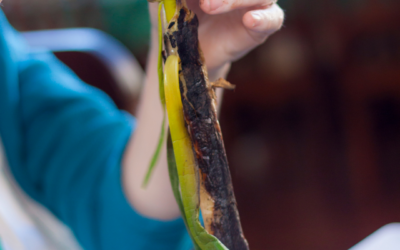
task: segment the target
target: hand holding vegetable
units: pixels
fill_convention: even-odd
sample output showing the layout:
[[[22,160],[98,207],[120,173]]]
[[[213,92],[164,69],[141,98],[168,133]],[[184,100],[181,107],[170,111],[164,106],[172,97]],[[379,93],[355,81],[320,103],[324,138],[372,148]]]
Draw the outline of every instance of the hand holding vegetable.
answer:
[[[159,50],[158,69],[160,98],[163,108],[167,107],[172,139],[169,148],[168,159],[171,182],[175,197],[196,249],[209,250],[219,249],[248,250],[248,245],[243,235],[235,199],[220,127],[217,119],[216,110],[216,105],[215,87],[233,87],[222,78],[215,82],[210,82],[199,40],[199,19],[188,6],[186,0],[161,0],[158,9],[158,26]],[[146,186],[160,152],[164,138],[165,126],[163,121],[160,139],[144,183]],[[200,205],[205,222],[206,230],[201,226],[198,218]],[[163,52],[166,59],[165,69],[163,74],[162,57]],[[219,5],[207,9],[211,12],[225,6]],[[258,25],[252,15],[253,27]],[[165,122],[165,111],[163,120]]]
[[[214,81],[224,73],[226,73],[231,62],[240,58],[259,45],[264,42],[267,37],[281,28],[284,16],[282,9],[275,3],[275,0],[201,0],[200,3],[196,0],[187,0],[188,7],[195,12],[199,20],[199,38],[201,47],[203,51],[210,79]],[[157,31],[157,3],[149,3],[153,29]]]
[[[138,125],[126,151],[123,161],[124,167],[123,175],[125,192],[129,200],[138,212],[146,216],[166,220],[176,218],[180,213],[172,192],[168,175],[167,164],[165,149],[161,150],[161,157],[153,174],[151,181],[145,190],[141,186],[150,160],[158,142],[163,113],[159,100],[158,87],[157,60],[158,56],[157,3],[151,3],[150,8],[153,26],[151,50],[147,67],[147,78],[138,112]],[[204,0],[200,7],[196,1],[188,0],[188,5],[198,15],[200,24],[199,29],[200,41],[211,81],[224,76],[229,68],[230,62],[236,60],[261,43],[271,34],[280,28],[283,20],[283,12],[276,4],[272,4],[267,0],[262,1],[250,0],[246,2],[231,0],[225,0],[221,7],[211,11],[211,6],[215,6],[215,1],[208,2]]]

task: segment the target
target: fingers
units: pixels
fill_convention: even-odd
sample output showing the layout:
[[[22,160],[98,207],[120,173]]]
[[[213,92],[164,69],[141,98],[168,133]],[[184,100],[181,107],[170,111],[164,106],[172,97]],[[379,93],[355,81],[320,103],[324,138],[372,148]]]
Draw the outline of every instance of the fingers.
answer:
[[[270,35],[281,28],[284,18],[284,11],[276,4],[274,4],[270,7],[265,9],[261,9],[249,11],[243,16],[243,23],[247,29],[249,34],[257,43],[261,43]]]
[[[231,11],[231,10],[238,9],[247,8],[256,6],[261,7],[266,7],[271,6],[274,2],[275,4],[276,0],[200,0],[200,6],[204,12],[208,13],[209,14],[219,14]]]

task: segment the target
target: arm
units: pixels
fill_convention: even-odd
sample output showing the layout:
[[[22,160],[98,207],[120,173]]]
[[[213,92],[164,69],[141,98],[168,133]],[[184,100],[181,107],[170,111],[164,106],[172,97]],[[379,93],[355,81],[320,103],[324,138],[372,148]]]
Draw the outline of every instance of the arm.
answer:
[[[147,77],[140,104],[137,116],[138,120],[137,128],[134,135],[130,141],[123,161],[124,170],[123,178],[125,191],[133,206],[143,215],[160,219],[165,220],[177,218],[180,214],[177,204],[173,195],[168,175],[166,156],[165,143],[157,166],[152,176],[149,184],[147,188],[142,188],[141,186],[153,153],[157,145],[162,117],[162,110],[158,95],[157,60],[158,56],[157,45],[157,39],[152,39],[152,44],[148,61],[147,69]],[[218,76],[224,77],[227,71],[225,68]],[[158,35],[153,33],[154,38]],[[223,91],[219,91],[220,95]]]
[[[162,117],[161,106],[158,99],[157,60],[157,31],[156,4],[149,4],[152,21],[152,31],[151,46],[147,68],[147,78],[142,95],[142,99],[138,112],[138,124],[136,133],[131,139],[123,159],[123,180],[125,192],[130,203],[143,215],[163,220],[168,220],[178,217],[180,213],[172,193],[168,176],[165,147],[147,188],[142,190],[141,185],[151,157],[157,143]],[[190,7],[198,14],[200,21],[200,41],[205,57],[211,82],[227,75],[231,62],[240,58],[250,50],[260,44],[271,34],[281,27],[283,20],[283,11],[275,4],[271,5],[269,0],[254,0],[235,5],[236,0],[224,1],[227,5],[215,10],[211,10],[210,3],[203,0],[201,6],[197,6],[196,1],[188,1]],[[217,3],[217,0],[212,0],[211,4]],[[224,14],[215,16],[213,14]],[[256,10],[248,11],[255,8]]]
[[[83,83],[66,67],[57,60],[52,54],[42,50],[33,51],[25,45],[19,34],[8,25],[2,12],[0,13],[0,132],[11,171],[17,182],[28,195],[43,205],[70,228],[84,249],[132,249],[130,248],[151,250],[160,249],[189,249],[184,245],[190,242],[189,238],[185,238],[185,228],[182,220],[162,222],[140,216],[127,201],[121,185],[121,160],[128,141],[136,125],[135,119],[125,112],[119,111],[108,97],[100,91]]]

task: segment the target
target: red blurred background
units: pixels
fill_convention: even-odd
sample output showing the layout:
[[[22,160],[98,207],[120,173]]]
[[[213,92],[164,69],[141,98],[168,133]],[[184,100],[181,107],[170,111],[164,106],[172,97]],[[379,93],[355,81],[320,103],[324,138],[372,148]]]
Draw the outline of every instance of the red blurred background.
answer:
[[[400,220],[400,2],[396,0],[282,0],[280,4],[286,13],[285,26],[264,44],[233,65],[228,80],[237,85],[236,91],[225,93],[220,119],[244,230],[252,250],[327,250],[348,249],[383,225]],[[62,0],[56,1],[34,0],[4,0],[4,9],[13,25],[20,30],[90,26],[104,30],[121,40],[135,55],[145,66],[149,29],[145,0]]]

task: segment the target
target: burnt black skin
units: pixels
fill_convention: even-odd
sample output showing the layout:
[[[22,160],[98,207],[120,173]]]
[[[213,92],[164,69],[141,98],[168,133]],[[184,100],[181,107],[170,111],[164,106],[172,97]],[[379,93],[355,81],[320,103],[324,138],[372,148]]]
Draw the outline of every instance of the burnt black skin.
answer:
[[[178,27],[177,31],[167,33],[164,38],[168,39],[170,44],[174,48],[178,47],[178,52],[181,62],[181,66],[180,77],[185,78],[186,86],[180,79],[180,87],[185,118],[193,144],[193,148],[199,168],[201,171],[204,184],[206,190],[214,200],[214,220],[211,226],[214,234],[229,250],[249,250],[248,244],[243,235],[232,184],[225,150],[222,135],[215,111],[212,106],[214,93],[208,86],[202,69],[203,63],[199,52],[198,31],[198,20],[196,16],[191,14],[189,10],[184,7],[180,9],[177,23]],[[170,23],[169,28],[173,27],[174,24]],[[187,91],[185,96],[185,88]]]

